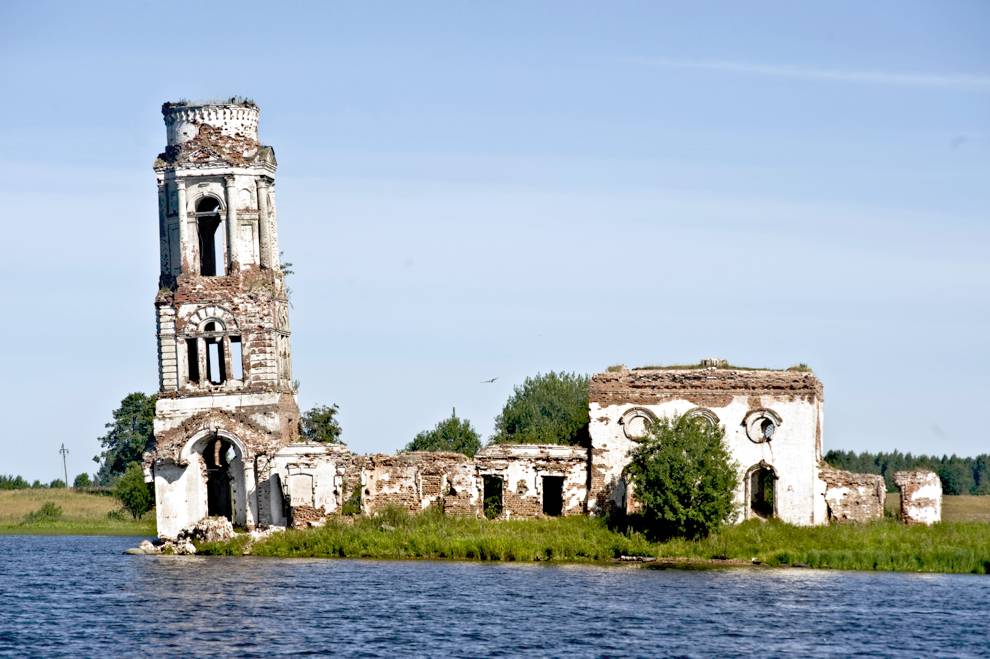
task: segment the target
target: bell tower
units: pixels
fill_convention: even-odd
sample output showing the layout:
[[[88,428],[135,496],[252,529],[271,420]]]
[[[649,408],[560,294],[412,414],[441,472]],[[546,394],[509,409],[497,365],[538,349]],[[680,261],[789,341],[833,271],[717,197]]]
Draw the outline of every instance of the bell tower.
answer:
[[[299,414],[292,381],[287,289],[280,264],[275,199],[276,162],[273,149],[258,142],[259,109],[252,101],[236,98],[222,101],[166,103],[162,106],[168,145],[154,162],[159,198],[160,268],[159,289],[156,297],[159,381],[154,445],[145,457],[155,482],[159,536],[170,537],[207,516],[226,516],[236,525],[249,528],[281,521],[281,490],[268,465],[278,448],[297,439]]]

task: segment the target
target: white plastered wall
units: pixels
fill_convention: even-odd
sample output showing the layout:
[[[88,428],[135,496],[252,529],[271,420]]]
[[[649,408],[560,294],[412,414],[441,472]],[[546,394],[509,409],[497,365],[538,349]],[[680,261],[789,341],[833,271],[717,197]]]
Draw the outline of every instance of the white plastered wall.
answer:
[[[818,476],[820,426],[822,419],[822,402],[771,396],[759,396],[760,407],[774,411],[782,421],[769,442],[757,443],[749,440],[743,421],[754,408],[751,396],[736,396],[726,406],[706,408],[714,412],[725,429],[725,439],[732,457],[738,464],[739,484],[736,491],[737,522],[750,517],[745,477],[750,468],[764,462],[775,470],[777,477],[775,496],[776,516],[783,521],[797,525],[813,525],[827,522],[824,495],[825,486]],[[620,420],[625,413],[634,408],[646,409],[658,418],[684,414],[699,407],[688,400],[673,400],[656,405],[610,405],[604,408],[593,401],[590,406],[590,431],[593,449],[593,467],[602,470],[607,486],[620,494],[622,490],[621,475],[638,443],[626,437]],[[589,500],[589,508],[593,510],[595,502]]]

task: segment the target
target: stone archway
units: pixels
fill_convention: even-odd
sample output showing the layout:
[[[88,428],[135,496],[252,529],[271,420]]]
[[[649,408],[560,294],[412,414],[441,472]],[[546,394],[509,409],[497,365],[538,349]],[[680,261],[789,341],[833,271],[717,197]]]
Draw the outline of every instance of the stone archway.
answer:
[[[775,469],[766,462],[762,461],[748,470],[746,476],[747,511],[745,517],[750,518],[770,519],[777,515],[776,488],[778,478]]]
[[[200,483],[198,487],[201,515],[226,517],[236,526],[244,526],[248,524],[247,486],[244,459],[245,452],[242,444],[236,436],[219,427],[196,434],[184,447],[182,454],[189,463],[199,462]]]
[[[234,500],[233,483],[234,479],[231,468],[231,461],[237,458],[233,444],[216,433],[207,443],[202,454],[206,471],[207,501],[208,515],[225,517],[234,522],[233,505]]]

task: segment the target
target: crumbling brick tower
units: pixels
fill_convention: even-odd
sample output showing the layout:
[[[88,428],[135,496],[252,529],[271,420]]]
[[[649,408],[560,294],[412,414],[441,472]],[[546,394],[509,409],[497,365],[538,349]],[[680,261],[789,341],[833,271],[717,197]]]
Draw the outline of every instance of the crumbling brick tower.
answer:
[[[167,129],[167,148],[153,164],[158,183],[161,274],[156,302],[160,389],[154,425],[155,441],[145,460],[155,484],[158,533],[170,538],[209,515],[222,515],[247,528],[281,520],[281,487],[269,464],[274,453],[297,437],[299,414],[291,378],[287,292],[280,264],[274,198],[275,159],[273,149],[258,142],[259,109],[253,102],[232,99],[228,102],[166,103],[161,107]]]

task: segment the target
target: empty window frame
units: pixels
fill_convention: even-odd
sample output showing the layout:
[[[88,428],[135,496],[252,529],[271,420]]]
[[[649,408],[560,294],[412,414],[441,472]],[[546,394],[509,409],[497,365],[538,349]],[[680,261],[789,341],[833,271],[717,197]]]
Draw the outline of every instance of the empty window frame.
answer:
[[[186,340],[188,373],[188,381],[192,383],[199,383],[200,379],[198,345],[198,340],[194,338]]]
[[[750,470],[749,477],[750,511],[752,516],[767,519],[774,517],[776,513],[775,494],[777,477],[773,469],[767,465],[761,464]]]
[[[226,367],[223,340],[222,336],[207,336],[205,339],[206,353],[206,372],[207,380],[213,384],[223,384],[227,379]],[[210,322],[204,326],[205,331],[211,333],[217,331],[216,323]]]
[[[229,339],[230,343],[231,361],[231,376],[233,380],[243,381],[243,354],[241,336],[231,336]]]
[[[483,511],[485,516],[489,519],[494,519],[501,516],[503,509],[503,480],[500,476],[486,475],[483,478]]]
[[[219,201],[211,197],[204,197],[197,202],[196,212],[200,257],[200,274],[204,276],[216,276],[225,271],[221,228],[220,205]]]
[[[563,509],[563,496],[564,476],[542,476],[542,493],[543,497],[542,506],[543,515],[556,517],[562,515]]]

